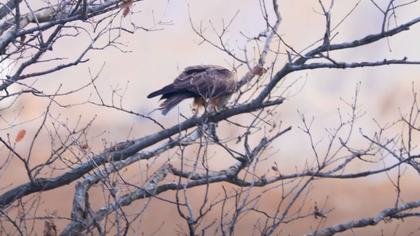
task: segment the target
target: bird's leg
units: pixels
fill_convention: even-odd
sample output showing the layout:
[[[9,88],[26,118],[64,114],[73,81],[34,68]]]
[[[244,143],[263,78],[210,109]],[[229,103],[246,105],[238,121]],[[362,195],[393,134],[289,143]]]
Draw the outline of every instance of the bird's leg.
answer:
[[[194,100],[192,106],[193,116],[198,116],[200,109],[200,107],[204,106],[205,103],[203,99],[201,98],[194,98]]]
[[[215,109],[217,112],[225,110],[227,107],[228,102],[231,96],[223,96],[225,97],[221,97],[217,98],[215,105]]]
[[[199,110],[199,106],[198,106],[194,104],[192,106],[193,116],[195,116],[193,117],[198,116]]]
[[[212,114],[213,113],[215,113],[219,111],[219,105],[218,107],[219,101],[219,99],[209,99],[209,100],[206,107],[208,108],[207,111]]]

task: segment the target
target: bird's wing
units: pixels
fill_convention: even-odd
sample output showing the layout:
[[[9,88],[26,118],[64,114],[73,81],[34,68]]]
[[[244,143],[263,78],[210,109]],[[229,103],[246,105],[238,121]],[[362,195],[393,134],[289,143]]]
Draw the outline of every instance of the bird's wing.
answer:
[[[172,84],[175,90],[182,91],[190,92],[201,97],[208,98],[231,95],[235,91],[236,87],[236,82],[234,79],[233,73],[229,70],[223,67],[217,66],[205,66],[202,65],[198,66],[194,66],[188,67],[176,78]]]

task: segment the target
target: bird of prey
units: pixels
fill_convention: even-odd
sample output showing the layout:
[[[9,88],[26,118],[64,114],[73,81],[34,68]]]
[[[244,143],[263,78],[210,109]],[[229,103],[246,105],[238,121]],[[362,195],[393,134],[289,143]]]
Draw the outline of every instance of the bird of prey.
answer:
[[[237,89],[236,75],[230,70],[220,66],[212,65],[199,65],[187,67],[171,84],[149,94],[146,98],[150,98],[161,95],[161,100],[165,99],[161,104],[159,109],[162,110],[162,114],[165,115],[178,104],[185,99],[192,98],[194,99],[193,106],[197,108],[196,112],[200,106],[204,106],[208,110],[217,110],[225,106],[231,96]]]

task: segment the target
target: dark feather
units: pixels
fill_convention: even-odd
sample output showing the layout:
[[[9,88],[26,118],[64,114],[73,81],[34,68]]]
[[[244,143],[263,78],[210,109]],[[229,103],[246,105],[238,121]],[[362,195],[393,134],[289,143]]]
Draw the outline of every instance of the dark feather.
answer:
[[[197,68],[191,67],[192,68],[187,68],[184,70],[184,74],[189,75],[196,73],[202,72],[206,70],[206,68],[202,67],[201,68]]]
[[[179,104],[182,100],[192,97],[188,94],[177,94],[173,96],[168,98],[161,104],[162,112],[163,115],[165,115],[174,107]]]

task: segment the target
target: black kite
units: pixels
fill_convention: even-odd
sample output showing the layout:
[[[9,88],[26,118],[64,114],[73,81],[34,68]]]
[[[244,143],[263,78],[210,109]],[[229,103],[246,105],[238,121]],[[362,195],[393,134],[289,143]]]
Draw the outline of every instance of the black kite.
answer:
[[[150,98],[161,95],[161,99],[166,99],[161,103],[160,108],[165,116],[171,109],[185,99],[190,98],[194,98],[194,106],[204,106],[209,109],[219,109],[225,105],[231,96],[236,91],[237,85],[234,73],[224,67],[213,65],[198,65],[187,67],[174,81],[174,82],[148,95],[147,98]]]

